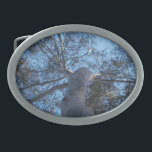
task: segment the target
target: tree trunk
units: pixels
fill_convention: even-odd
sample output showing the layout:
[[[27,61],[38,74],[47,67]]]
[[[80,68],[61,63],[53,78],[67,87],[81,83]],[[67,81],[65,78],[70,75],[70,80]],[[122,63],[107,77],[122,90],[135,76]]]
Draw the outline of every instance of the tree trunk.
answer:
[[[71,117],[79,117],[92,116],[93,114],[89,108],[85,105],[86,91],[86,87],[88,83],[89,79],[91,75],[91,72],[86,68],[79,68],[78,70],[74,72],[74,73],[69,79],[68,88],[65,96],[63,100],[61,106],[62,116]]]

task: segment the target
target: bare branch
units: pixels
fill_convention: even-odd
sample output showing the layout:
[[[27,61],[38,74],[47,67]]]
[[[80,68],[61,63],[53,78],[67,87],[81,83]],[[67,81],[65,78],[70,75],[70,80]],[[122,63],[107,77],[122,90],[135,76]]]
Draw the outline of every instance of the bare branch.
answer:
[[[40,73],[43,72],[52,72],[49,70],[35,70],[29,69],[25,67],[21,69],[24,70],[28,72]]]
[[[21,60],[20,61],[19,59],[18,64],[24,64],[24,62],[25,62],[27,58]]]
[[[137,81],[133,81],[121,80],[103,80],[103,79],[100,81],[106,81],[115,82],[128,83],[135,83]]]
[[[58,34],[59,42],[60,40],[61,50],[61,54],[62,56],[64,69],[66,69],[66,64],[64,56],[64,46],[62,41],[61,36],[62,35]]]
[[[54,59],[55,58],[50,58],[48,54],[46,53],[44,49],[46,46],[46,44],[44,47],[43,43],[40,44],[39,42],[38,46],[42,52],[44,54],[45,54],[50,61]],[[58,62],[54,61],[53,63],[57,65],[58,65]],[[56,59],[58,58],[56,57],[55,57]]]
[[[57,59],[56,53],[55,55],[52,50],[48,47],[46,43],[43,44],[45,44],[44,48],[45,46],[53,56]]]
[[[107,76],[111,78],[120,79],[129,79],[133,81],[135,81],[135,79],[124,76],[122,76],[122,77],[109,74],[92,74],[92,77],[99,76]]]
[[[27,101],[31,102],[35,102],[42,98],[43,97],[50,94],[55,91],[58,90],[60,90],[68,87],[68,83],[66,83],[59,85],[55,86],[52,88],[48,90],[47,91],[40,94],[36,97]]]
[[[94,48],[90,48],[92,49],[89,49],[86,53],[81,56],[77,56],[66,59],[67,60],[75,59],[78,58],[82,58],[83,57],[92,51],[93,51]]]
[[[75,73],[71,71],[66,68],[66,70],[65,68],[66,73],[71,74]]]
[[[58,36],[60,42],[61,48],[61,52],[63,63],[64,68],[65,72],[65,73],[70,74],[73,74],[73,72],[67,69],[66,65],[66,61],[64,56],[64,52],[65,50],[64,45],[62,41],[61,36],[59,33]],[[65,74],[65,75],[66,75],[67,74]]]
[[[49,60],[51,60],[51,59],[48,55],[44,50],[44,47],[42,43],[40,44],[39,42],[38,46],[43,53],[44,54],[48,57]]]
[[[64,79],[66,77],[62,77],[54,80],[48,81],[46,81],[42,83],[37,82],[37,83],[27,86],[23,88],[19,88],[20,90],[24,90],[29,88],[41,85],[45,85],[46,84],[51,83]]]
[[[61,64],[61,60],[60,56],[59,49],[56,42],[56,40],[52,35],[51,39],[53,40],[57,53],[58,62]]]

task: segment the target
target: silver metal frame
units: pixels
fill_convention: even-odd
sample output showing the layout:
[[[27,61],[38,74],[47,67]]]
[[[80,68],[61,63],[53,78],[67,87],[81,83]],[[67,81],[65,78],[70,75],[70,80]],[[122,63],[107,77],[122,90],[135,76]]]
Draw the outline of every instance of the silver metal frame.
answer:
[[[23,39],[28,38],[17,47],[17,41],[21,39],[20,38],[16,39],[14,48],[16,48],[9,62],[7,73],[7,76],[9,87],[16,100],[28,111],[32,113],[34,115],[47,121],[59,124],[70,125],[87,125],[101,122],[109,119],[116,116],[128,108],[135,100],[139,94],[141,90],[143,84],[144,76],[143,67],[140,59],[138,55],[131,45],[126,42],[125,40],[113,33],[104,29],[92,26],[86,25],[80,25],[76,24],[74,25],[64,25],[52,27],[41,31],[31,36],[28,36],[22,37]],[[133,61],[135,65],[136,69],[136,82],[134,88],[132,92],[124,102],[117,107],[105,113],[89,117],[74,118],[58,116],[52,115],[46,112],[40,110],[35,107],[26,100],[24,98],[19,91],[19,90],[16,83],[16,67],[19,59],[24,51],[32,45],[39,40],[40,40],[51,35],[59,33],[63,33],[64,32],[82,32],[89,33],[107,38],[107,39],[111,40],[122,47],[129,54]]]

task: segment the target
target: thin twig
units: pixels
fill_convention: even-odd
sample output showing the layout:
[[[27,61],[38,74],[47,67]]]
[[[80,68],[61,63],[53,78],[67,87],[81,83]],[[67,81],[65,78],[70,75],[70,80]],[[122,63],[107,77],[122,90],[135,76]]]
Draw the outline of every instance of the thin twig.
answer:
[[[51,59],[48,55],[44,50],[43,48],[45,47],[43,45],[39,43],[38,47],[39,47],[42,52],[47,56],[50,61]]]
[[[27,86],[23,88],[19,88],[20,90],[24,90],[29,88],[41,85],[45,85],[46,84],[51,83],[64,79],[66,77],[62,77],[54,80],[48,81],[47,81],[40,83],[38,82],[34,84]]]
[[[58,90],[60,90],[68,87],[68,83],[63,83],[65,84],[58,85],[53,87],[45,92],[44,92],[40,94],[36,97],[27,101],[31,102],[35,102],[42,98],[43,97],[50,94],[55,91]]]
[[[66,69],[66,64],[64,56],[64,46],[62,41],[61,36],[62,35],[58,34],[59,42],[60,40],[61,50],[61,54],[62,56],[64,69]]]
[[[93,48],[90,49],[84,54],[80,56],[71,57],[65,60],[67,61],[72,59],[81,58],[83,57],[92,51],[93,51]]]
[[[137,81],[133,81],[121,80],[106,80],[108,79],[104,80],[103,79],[100,81],[106,81],[115,82],[128,83],[135,83]]]
[[[61,61],[59,49],[56,42],[56,39],[52,36],[51,38],[53,41],[56,48],[58,61],[61,65]]]
[[[120,77],[122,76],[117,76],[109,74],[103,74],[105,73],[101,74],[92,74],[93,77],[98,76],[107,76],[111,78],[120,79],[129,79],[133,81],[135,81],[135,79],[124,76]]]

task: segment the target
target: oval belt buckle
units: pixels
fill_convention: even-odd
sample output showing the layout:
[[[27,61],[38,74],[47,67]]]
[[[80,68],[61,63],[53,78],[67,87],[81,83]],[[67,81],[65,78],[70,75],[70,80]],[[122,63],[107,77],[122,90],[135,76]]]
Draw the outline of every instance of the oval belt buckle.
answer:
[[[14,42],[14,52],[9,62],[7,74],[9,87],[16,100],[28,111],[42,119],[59,124],[72,125],[86,125],[101,122],[111,118],[119,114],[129,107],[134,102],[142,88],[144,75],[143,68],[141,61],[135,50],[124,40],[115,34],[109,31],[96,27],[85,25],[63,25],[46,29],[30,36],[25,36],[17,38]],[[17,42],[20,40],[26,40],[21,43],[17,48]]]

